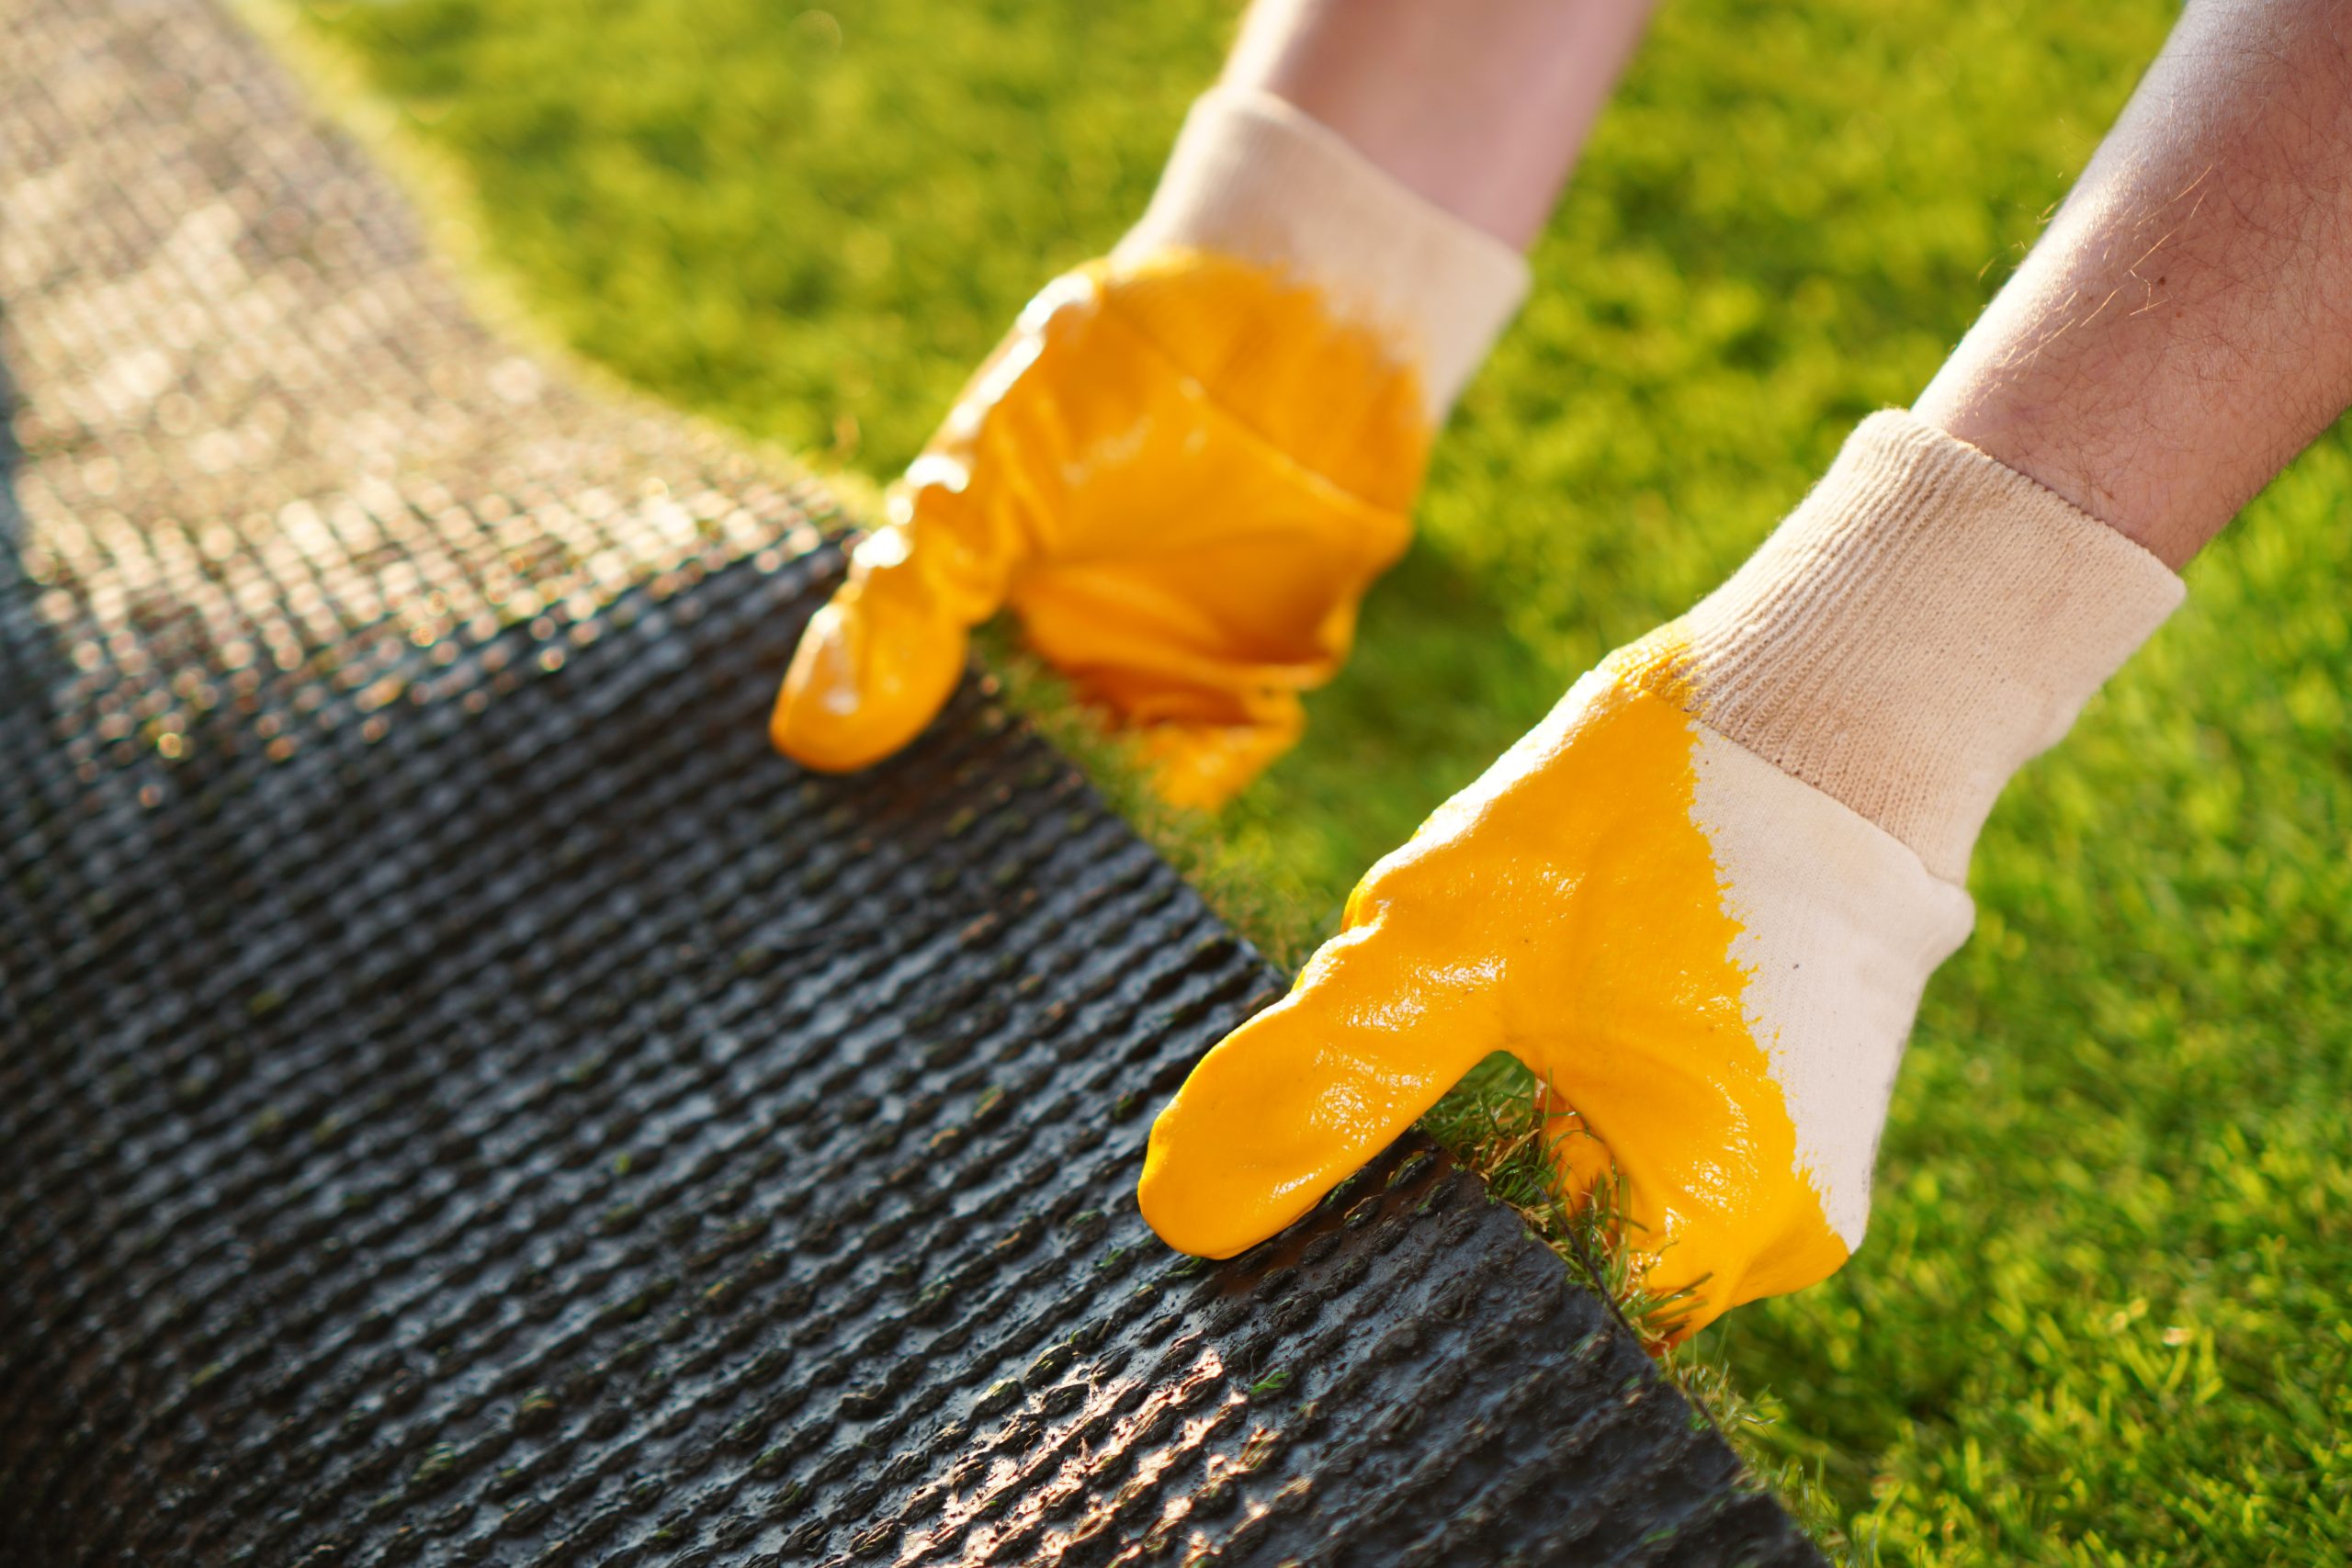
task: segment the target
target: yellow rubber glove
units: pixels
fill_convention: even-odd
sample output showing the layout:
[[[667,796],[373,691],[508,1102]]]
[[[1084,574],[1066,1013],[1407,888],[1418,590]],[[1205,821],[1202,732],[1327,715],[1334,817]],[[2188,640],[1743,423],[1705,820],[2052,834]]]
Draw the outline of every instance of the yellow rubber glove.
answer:
[[[1368,334],[1331,320],[1314,291],[1243,263],[1198,253],[1162,253],[1136,265],[1095,264],[1055,282],[1032,303],[889,501],[889,525],[857,547],[849,581],[811,624],[787,675],[774,727],[777,745],[799,760],[830,771],[861,767],[903,746],[942,706],[963,671],[967,630],[1008,604],[1020,615],[1034,647],[1088,699],[1144,728],[1160,793],[1182,805],[1216,806],[1295,741],[1304,726],[1299,693],[1329,681],[1350,649],[1358,599],[1403,549],[1430,441],[1416,378]]]
[[[1091,705],[1140,731],[1159,793],[1182,806],[1217,806],[1296,740],[1305,722],[1299,694],[1329,680],[1349,651],[1361,594],[1403,550],[1434,426],[1524,288],[1519,257],[1396,185],[1325,130],[1273,99],[1221,89],[1196,107],[1150,215],[1112,256],[1056,280],[1030,305],[889,498],[887,525],[854,549],[848,581],[809,625],[788,671],[772,721],[778,749],[814,768],[842,772],[871,764],[911,740],[947,699],[964,669],[969,630],[1006,606],[1020,615],[1032,644]]]
[[[1534,730],[1369,874],[1350,900],[1342,931],[1311,958],[1291,995],[1215,1047],[1154,1124],[1138,1195],[1145,1215],[1172,1247],[1216,1258],[1240,1251],[1295,1219],[1492,1051],[1510,1051],[1550,1085],[1592,1135],[1562,1140],[1568,1189],[1581,1192],[1613,1161],[1629,1245],[1654,1295],[1684,1297],[1683,1334],[1742,1302],[1812,1283],[1838,1267],[1862,1237],[1876,1144],[1902,1045],[1927,976],[1965,937],[1973,913],[1962,884],[1970,848],[1996,792],[2018,764],[2062,736],[2081,704],[2179,601],[2179,581],[2152,556],[2018,474],[1900,413],[1866,422],[1829,478],[1739,575],[1687,617],[1603,661]]]

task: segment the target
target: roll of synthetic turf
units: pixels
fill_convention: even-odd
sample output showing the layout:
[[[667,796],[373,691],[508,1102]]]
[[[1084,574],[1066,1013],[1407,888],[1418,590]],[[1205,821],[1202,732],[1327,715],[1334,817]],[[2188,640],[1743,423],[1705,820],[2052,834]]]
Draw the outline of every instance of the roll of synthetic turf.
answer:
[[[1279,979],[975,681],[909,754],[848,780],[804,775],[768,750],[763,716],[797,628],[839,574],[823,498],[655,412],[584,396],[483,333],[424,254],[400,199],[209,0],[26,0],[0,22],[0,285],[10,391],[0,608],[0,1558],[12,1562],[1815,1562],[1813,1551],[1612,1317],[1472,1180],[1419,1142],[1396,1147],[1291,1232],[1223,1266],[1169,1254],[1131,1201],[1148,1116],[1203,1049],[1278,990]]]

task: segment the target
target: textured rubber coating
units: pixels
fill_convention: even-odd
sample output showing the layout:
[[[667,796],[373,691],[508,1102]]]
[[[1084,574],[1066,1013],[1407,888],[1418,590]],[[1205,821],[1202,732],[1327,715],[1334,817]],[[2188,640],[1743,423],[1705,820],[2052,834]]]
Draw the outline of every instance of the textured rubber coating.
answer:
[[[0,203],[11,400],[0,589],[0,1559],[11,1562],[1814,1562],[1816,1555],[1609,1314],[1467,1177],[1409,1139],[1283,1236],[1221,1267],[1171,1256],[1144,1227],[1130,1196],[1149,1112],[1209,1043],[1277,992],[1278,979],[974,681],[914,750],[870,775],[813,778],[767,749],[765,708],[800,624],[839,575],[820,501],[664,417],[576,394],[481,333],[425,261],[400,201],[206,0],[24,0],[1,25]]]

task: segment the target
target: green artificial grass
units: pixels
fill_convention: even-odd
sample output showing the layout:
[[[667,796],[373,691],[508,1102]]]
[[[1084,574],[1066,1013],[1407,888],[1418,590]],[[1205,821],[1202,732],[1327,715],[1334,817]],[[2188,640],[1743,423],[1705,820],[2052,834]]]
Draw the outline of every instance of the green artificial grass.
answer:
[[[1931,986],[1887,1133],[1871,1241],[1834,1280],[1710,1329],[1687,1366],[1828,1541],[1866,1562],[2342,1562],[2352,1541],[2352,757],[2345,708],[2352,449],[2338,433],[2301,461],[2191,572],[2191,604],[2002,803],[1976,858],[1977,935]],[[1679,609],[1729,570],[1803,491],[1860,414],[1911,397],[2035,233],[2164,34],[2172,8],[2157,0],[1830,0],[1800,8],[1672,0],[1535,258],[1539,290],[1441,444],[1415,550],[1373,595],[1351,669],[1315,703],[1309,741],[1209,830],[1224,883],[1257,888],[1267,918],[1308,935],[1329,924],[1352,877],[1517,735],[1597,655]],[[1105,245],[1142,204],[1185,103],[1212,74],[1232,17],[1226,4],[842,0],[825,12],[749,0],[371,0],[307,6],[305,36],[333,40],[458,182],[489,274],[577,350],[666,399],[850,472],[883,477],[912,453],[966,372],[1040,281]],[[1455,1101],[1450,1116],[1512,1116],[1508,1095]],[[1492,1136],[1498,1179],[1526,1160]]]

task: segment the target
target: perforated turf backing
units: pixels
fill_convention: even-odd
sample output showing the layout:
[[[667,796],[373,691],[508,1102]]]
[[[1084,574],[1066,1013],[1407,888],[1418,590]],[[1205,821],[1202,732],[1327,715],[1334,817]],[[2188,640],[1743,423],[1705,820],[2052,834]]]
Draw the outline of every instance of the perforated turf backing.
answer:
[[[1290,1234],[1227,1266],[1178,1259],[1150,1237],[1129,1196],[1149,1113],[1201,1050],[1276,992],[1277,979],[975,682],[908,756],[851,781],[805,776],[767,750],[763,714],[799,625],[839,572],[820,500],[659,416],[583,399],[486,338],[421,256],[404,209],[347,145],[310,120],[270,62],[202,0],[21,0],[0,24],[0,279],[14,394],[0,599],[0,1555],[14,1562],[1807,1562],[1813,1553],[1607,1314],[1470,1181],[1418,1142],[1396,1148]]]

